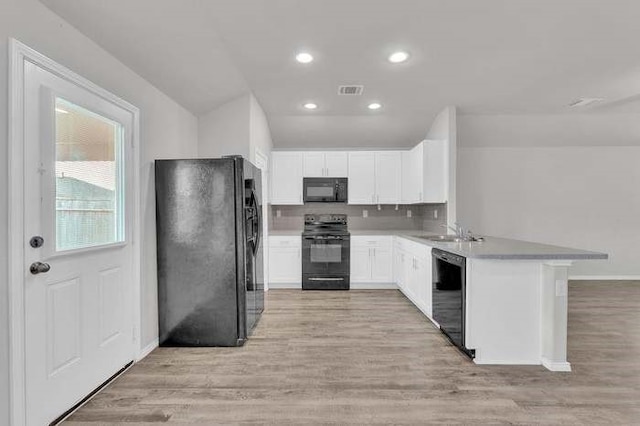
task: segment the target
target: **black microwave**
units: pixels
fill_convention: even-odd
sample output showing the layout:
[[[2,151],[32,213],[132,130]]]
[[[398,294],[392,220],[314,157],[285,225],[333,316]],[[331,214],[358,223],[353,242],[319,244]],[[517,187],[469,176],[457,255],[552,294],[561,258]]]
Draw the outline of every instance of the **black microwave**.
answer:
[[[347,178],[303,178],[303,199],[304,203],[317,202],[331,202],[346,203],[348,195],[347,190]]]

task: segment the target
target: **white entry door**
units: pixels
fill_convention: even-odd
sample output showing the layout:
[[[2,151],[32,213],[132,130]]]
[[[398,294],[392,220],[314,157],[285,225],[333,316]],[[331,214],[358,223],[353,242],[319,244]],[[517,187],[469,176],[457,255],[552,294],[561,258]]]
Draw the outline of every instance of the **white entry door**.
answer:
[[[26,60],[24,67],[24,264],[25,354],[26,418],[28,426],[46,424],[64,413],[134,358],[133,273],[132,228],[133,224],[132,155],[133,113]]]

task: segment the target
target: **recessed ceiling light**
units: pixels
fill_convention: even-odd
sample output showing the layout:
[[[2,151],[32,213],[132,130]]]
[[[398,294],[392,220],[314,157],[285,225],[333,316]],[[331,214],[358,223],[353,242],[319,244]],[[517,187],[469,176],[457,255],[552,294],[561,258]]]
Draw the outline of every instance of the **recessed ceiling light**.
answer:
[[[398,51],[391,54],[388,58],[389,61],[393,63],[400,63],[405,61],[409,58],[409,54],[406,52],[402,51]]]
[[[312,110],[314,110],[318,108],[317,104],[313,103],[307,103],[303,105],[305,109]]]
[[[379,103],[376,102],[369,104],[368,107],[370,110],[377,110],[381,108],[383,106]]]
[[[306,52],[301,52],[296,55],[296,60],[300,63],[307,64],[313,61],[313,59],[314,59],[312,55]]]

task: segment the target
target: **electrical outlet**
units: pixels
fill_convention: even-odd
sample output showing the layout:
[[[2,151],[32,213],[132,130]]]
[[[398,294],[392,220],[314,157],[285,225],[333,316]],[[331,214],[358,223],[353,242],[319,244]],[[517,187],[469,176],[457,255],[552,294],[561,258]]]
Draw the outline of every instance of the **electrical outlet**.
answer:
[[[412,212],[411,210],[407,210],[407,217],[410,218],[412,217]]]
[[[368,216],[368,210],[364,209],[363,208],[362,216],[363,214],[363,218],[367,218]]]
[[[281,210],[277,209],[276,212],[276,217],[279,218],[281,217]]]
[[[438,218],[438,211],[436,208],[433,212],[433,218],[436,219]]]

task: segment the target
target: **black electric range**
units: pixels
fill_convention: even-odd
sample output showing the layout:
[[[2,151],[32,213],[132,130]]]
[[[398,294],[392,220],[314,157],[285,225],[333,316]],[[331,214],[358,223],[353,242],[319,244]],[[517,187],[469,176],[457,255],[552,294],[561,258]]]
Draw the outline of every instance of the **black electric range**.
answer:
[[[350,235],[347,229],[347,215],[341,214],[306,214],[304,231],[302,235],[302,290],[350,290]]]

